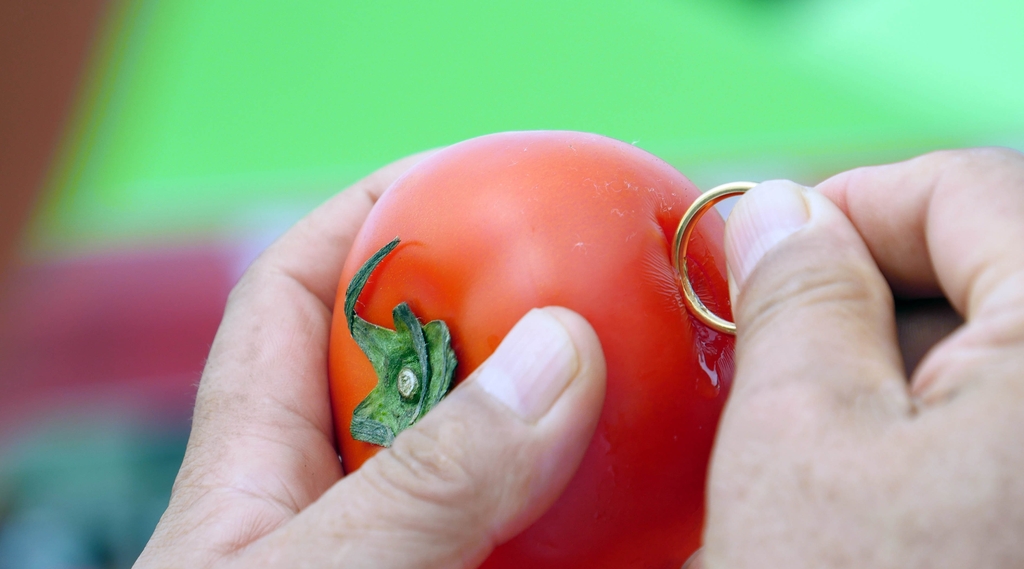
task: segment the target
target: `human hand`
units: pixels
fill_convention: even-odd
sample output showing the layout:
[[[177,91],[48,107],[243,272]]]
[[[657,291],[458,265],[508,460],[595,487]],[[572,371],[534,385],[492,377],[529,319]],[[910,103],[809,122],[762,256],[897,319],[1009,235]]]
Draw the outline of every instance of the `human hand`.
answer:
[[[378,195],[419,158],[414,156],[382,169],[326,203],[294,227],[255,261],[232,292],[199,387],[189,445],[167,509],[136,567],[283,567],[464,568],[477,566],[495,545],[516,535],[544,512],[570,480],[589,442],[603,403],[605,371],[599,339],[583,318],[565,309],[549,308],[530,312],[514,327],[493,356],[423,419],[354,473],[344,478],[333,440],[326,360],[332,309],[341,268],[354,237]]]
[[[744,195],[728,220],[726,247],[735,288],[733,304],[739,330],[735,383],[720,425],[711,467],[702,566],[707,568],[782,567],[908,567],[1024,567],[1024,238],[1024,156],[1013,151],[988,149],[933,153],[901,164],[853,170],[823,182],[814,192],[786,182],[767,182]],[[908,379],[899,355],[890,286],[897,294],[914,297],[944,295],[967,322],[926,355]]]

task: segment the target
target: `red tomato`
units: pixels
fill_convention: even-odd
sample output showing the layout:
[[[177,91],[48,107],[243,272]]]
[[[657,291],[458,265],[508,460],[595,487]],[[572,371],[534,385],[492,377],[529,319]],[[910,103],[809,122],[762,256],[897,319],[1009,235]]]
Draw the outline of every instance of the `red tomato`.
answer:
[[[497,548],[484,564],[484,568],[678,568],[699,545],[706,471],[714,433],[733,373],[733,337],[715,332],[692,317],[685,307],[671,257],[671,243],[678,221],[700,190],[667,163],[631,145],[593,134],[542,131],[493,134],[450,146],[421,162],[384,192],[358,236],[344,267],[337,306],[343,306],[346,286],[367,259],[398,235],[402,243],[378,265],[358,300],[362,319],[392,328],[392,308],[405,301],[421,321],[442,320],[448,324],[458,364],[454,381],[461,381],[493,352],[508,330],[531,308],[557,304],[577,311],[591,323],[600,338],[607,361],[607,395],[596,432],[574,478],[550,510],[520,535]],[[349,333],[342,309],[335,312],[330,349],[331,395],[340,450],[346,470],[351,472],[381,448],[352,438],[349,428],[355,406],[377,385],[374,370]],[[710,213],[703,217],[691,242],[687,262],[696,289],[712,311],[730,318],[720,216]]]

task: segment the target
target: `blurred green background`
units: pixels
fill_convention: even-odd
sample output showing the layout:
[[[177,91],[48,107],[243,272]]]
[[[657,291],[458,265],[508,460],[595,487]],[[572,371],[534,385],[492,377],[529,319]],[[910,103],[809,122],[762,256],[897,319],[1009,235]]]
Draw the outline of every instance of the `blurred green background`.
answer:
[[[573,129],[600,133],[634,143],[665,158],[703,187],[737,178],[789,177],[809,182],[854,165],[901,159],[935,148],[995,144],[1024,147],[1024,3],[1014,0],[635,0],[472,2],[462,0],[349,2],[337,1],[137,0],[121,4],[112,14],[59,166],[53,173],[48,199],[33,227],[31,247],[38,251],[104,247],[112,243],[172,242],[279,229],[329,195],[381,165],[414,152],[497,131],[527,129]]]
[[[183,451],[196,382],[231,284],[256,251],[315,205],[376,168],[409,154],[499,130],[568,129],[596,132],[636,144],[668,160],[703,188],[738,179],[791,178],[807,184],[854,166],[905,159],[933,149],[998,144],[1024,149],[1024,2],[1013,0],[753,0],[433,1],[121,0],[110,7],[25,247],[28,262],[7,302],[8,329],[1,330],[0,384],[27,392],[20,400],[5,393],[0,419],[6,419],[0,443],[0,568],[129,567],[159,518]]]

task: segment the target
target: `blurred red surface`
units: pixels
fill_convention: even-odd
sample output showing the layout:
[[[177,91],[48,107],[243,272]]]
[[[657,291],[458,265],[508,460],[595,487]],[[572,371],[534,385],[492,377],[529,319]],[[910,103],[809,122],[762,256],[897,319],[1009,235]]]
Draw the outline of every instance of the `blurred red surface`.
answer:
[[[245,259],[240,248],[210,246],[187,249],[120,253],[30,264],[15,271],[0,302],[0,434],[61,414],[119,413],[148,420],[188,421],[196,385],[223,312],[225,301]]]

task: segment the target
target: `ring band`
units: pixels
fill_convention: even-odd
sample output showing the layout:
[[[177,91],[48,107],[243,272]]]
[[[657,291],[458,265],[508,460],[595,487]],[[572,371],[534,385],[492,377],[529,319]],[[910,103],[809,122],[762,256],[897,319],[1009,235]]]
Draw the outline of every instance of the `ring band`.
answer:
[[[720,332],[736,335],[736,324],[718,316],[708,309],[695,292],[690,280],[686,263],[682,261],[686,256],[689,240],[701,215],[717,203],[729,197],[742,194],[758,184],[752,182],[733,182],[721,185],[701,194],[691,205],[684,214],[676,231],[673,252],[674,265],[680,277],[685,300],[690,310],[697,318],[710,327]]]

